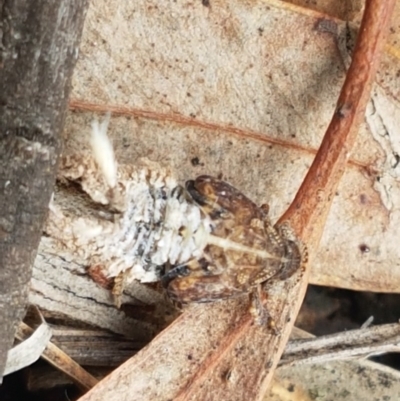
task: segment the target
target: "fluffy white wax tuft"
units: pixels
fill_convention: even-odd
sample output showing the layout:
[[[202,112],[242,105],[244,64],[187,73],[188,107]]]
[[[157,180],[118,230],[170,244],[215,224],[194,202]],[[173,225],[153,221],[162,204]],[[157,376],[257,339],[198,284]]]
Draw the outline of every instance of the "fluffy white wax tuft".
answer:
[[[90,143],[94,158],[102,172],[107,184],[112,188],[114,188],[117,182],[117,172],[118,166],[115,157],[113,146],[107,134],[108,127],[110,119],[110,113],[107,113],[105,119],[100,123],[96,118],[92,123],[92,130]]]

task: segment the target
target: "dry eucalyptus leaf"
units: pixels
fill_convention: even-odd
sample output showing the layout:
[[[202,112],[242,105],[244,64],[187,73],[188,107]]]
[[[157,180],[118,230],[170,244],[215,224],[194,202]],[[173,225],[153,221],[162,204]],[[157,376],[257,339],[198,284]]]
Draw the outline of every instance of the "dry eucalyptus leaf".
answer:
[[[87,113],[71,113],[67,126],[67,151],[73,152],[81,147],[93,116],[90,112],[111,110],[120,115],[112,119],[110,130],[120,161],[133,163],[142,155],[174,168],[179,179],[184,180],[203,173],[220,175],[259,203],[269,203],[273,220],[277,218],[288,206],[312,160],[330,118],[345,73],[346,57],[341,50],[348,35],[346,24],[312,11],[274,1],[212,1],[208,7],[200,1],[170,3],[148,2],[123,3],[98,1],[89,10],[78,64],[75,73],[72,106]],[[333,204],[317,258],[312,268],[311,283],[374,291],[397,291],[400,283],[398,236],[400,216],[396,206],[399,196],[397,156],[400,152],[396,139],[399,122],[398,81],[395,57],[387,54],[384,58],[367,118],[360,131],[358,142]]]
[[[362,361],[345,361],[322,364],[313,364],[296,367],[283,367],[277,369],[274,382],[269,393],[263,401],[302,401],[321,400],[325,401],[350,400],[377,400],[396,401],[400,392],[400,375],[398,371],[374,362],[360,360]]]

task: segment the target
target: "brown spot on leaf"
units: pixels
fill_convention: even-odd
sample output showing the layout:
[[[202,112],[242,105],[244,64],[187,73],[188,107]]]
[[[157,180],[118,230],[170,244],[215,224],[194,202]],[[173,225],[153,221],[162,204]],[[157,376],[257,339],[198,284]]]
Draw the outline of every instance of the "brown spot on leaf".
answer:
[[[370,252],[370,248],[365,244],[361,244],[360,243],[359,248],[362,253],[366,253]]]

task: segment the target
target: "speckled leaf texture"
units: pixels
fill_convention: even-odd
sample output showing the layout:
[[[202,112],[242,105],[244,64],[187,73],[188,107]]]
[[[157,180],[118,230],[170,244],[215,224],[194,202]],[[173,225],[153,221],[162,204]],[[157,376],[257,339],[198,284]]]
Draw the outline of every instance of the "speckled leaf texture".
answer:
[[[358,19],[363,5],[354,3],[334,9],[333,2],[321,2],[320,10],[314,10],[279,1],[226,1],[216,0],[205,6],[201,1],[160,2],[156,1],[117,2],[96,1],[89,10],[78,64],[75,74],[71,106],[75,112],[70,114],[66,132],[68,152],[84,146],[93,116],[108,110],[114,112],[110,127],[110,132],[120,160],[131,163],[143,156],[173,168],[181,181],[204,173],[223,177],[257,202],[269,204],[273,220],[280,216],[292,199],[319,145],[332,113],[344,77],[352,46],[350,38],[356,31],[335,17]],[[400,248],[398,244],[400,221],[399,201],[400,193],[399,90],[397,33],[398,19],[396,15],[365,120],[347,170],[337,192],[311,276],[311,283],[371,291],[397,291],[400,286]],[[334,17],[321,13],[335,10]]]

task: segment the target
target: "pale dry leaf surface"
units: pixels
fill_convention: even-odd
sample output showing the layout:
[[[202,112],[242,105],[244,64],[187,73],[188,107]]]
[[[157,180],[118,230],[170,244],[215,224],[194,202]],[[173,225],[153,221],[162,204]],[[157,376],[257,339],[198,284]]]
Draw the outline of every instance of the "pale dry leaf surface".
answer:
[[[343,21],[347,21],[350,23],[359,23],[361,20],[365,2],[364,0],[349,0],[345,1],[329,0],[277,0],[275,4],[279,2],[283,8],[290,8],[291,6],[300,7],[299,12],[304,13],[309,13],[311,10]],[[398,53],[398,41],[400,33],[399,27],[400,25],[400,4],[396,3],[391,21],[391,29],[387,39],[387,51],[399,54]],[[393,46],[391,50],[388,46]]]
[[[346,56],[343,51],[348,33],[346,24],[317,13],[313,14],[287,8],[283,2],[234,2],[215,1],[207,8],[200,2],[181,2],[170,4],[155,2],[116,3],[99,1],[90,8],[86,23],[80,58],[74,78],[73,105],[78,110],[94,110],[88,103],[101,105],[97,110],[119,110],[121,116],[112,119],[110,131],[117,149],[118,159],[131,163],[143,156],[172,167],[181,181],[203,173],[220,175],[259,203],[269,203],[273,220],[283,212],[290,202],[311,162],[329,120],[345,73]],[[399,79],[397,75],[397,58],[391,53],[384,56],[371,104],[350,163],[333,204],[311,277],[313,283],[373,291],[398,291],[400,278],[398,238],[400,214],[397,206],[399,198],[398,158]],[[73,113],[69,117],[67,150],[78,149],[94,115]],[[148,112],[144,119],[141,109]]]
[[[264,397],[264,401],[304,401],[320,399],[326,401],[347,400],[377,400],[396,401],[400,392],[400,376],[397,370],[369,361],[363,360],[359,361],[344,361],[321,364],[311,364],[298,367],[277,368],[274,383],[268,396]]]
[[[361,0],[349,0],[345,1],[327,0],[277,0],[283,3],[287,3],[295,5],[302,7],[306,10],[312,10],[346,21],[356,21],[360,22],[365,1]],[[284,7],[286,5],[281,5]]]

